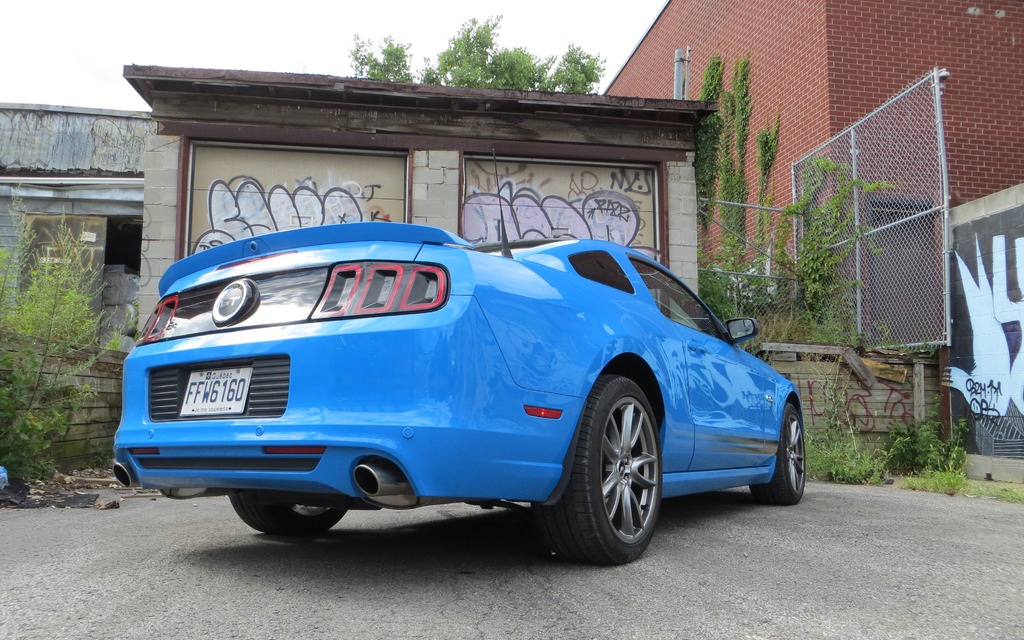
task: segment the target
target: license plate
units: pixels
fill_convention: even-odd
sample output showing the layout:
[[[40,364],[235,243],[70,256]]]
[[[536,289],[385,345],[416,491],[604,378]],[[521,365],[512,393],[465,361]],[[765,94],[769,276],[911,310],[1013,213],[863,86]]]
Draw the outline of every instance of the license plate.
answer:
[[[252,373],[252,367],[241,367],[210,370],[192,371],[185,389],[180,416],[217,415],[240,414],[244,412]]]

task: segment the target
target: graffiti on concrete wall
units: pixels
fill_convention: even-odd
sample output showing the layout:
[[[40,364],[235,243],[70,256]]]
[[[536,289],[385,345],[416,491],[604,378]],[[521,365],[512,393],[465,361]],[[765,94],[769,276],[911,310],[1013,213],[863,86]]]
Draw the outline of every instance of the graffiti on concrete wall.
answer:
[[[657,239],[655,219],[655,171],[652,167],[569,165],[466,159],[466,189],[460,234],[475,245],[500,242],[499,221],[503,219],[510,240],[563,237],[601,239],[639,248],[653,255],[657,255]]]
[[[972,424],[973,453],[1006,457],[1024,458],[1024,359],[1022,355],[1022,323],[1024,319],[1024,300],[1021,289],[1024,284],[1024,236],[1012,237],[1021,232],[1020,221],[1024,213],[1024,205],[960,226],[954,232],[955,254],[954,263],[953,328],[948,383],[963,398],[958,411],[954,404],[954,418],[967,417]]]
[[[196,152],[191,206],[189,254],[233,241],[276,231],[323,225],[365,221],[399,221],[404,219],[405,158],[393,156],[375,156],[283,150],[199,147]]]

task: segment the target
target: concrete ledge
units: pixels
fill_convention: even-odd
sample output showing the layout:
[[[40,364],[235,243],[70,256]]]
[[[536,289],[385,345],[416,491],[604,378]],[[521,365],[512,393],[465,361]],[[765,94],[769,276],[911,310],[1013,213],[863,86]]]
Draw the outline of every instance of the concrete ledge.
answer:
[[[1002,482],[1012,482],[1024,484],[1024,459],[1005,458],[967,454],[967,476],[972,479],[1001,481]]]

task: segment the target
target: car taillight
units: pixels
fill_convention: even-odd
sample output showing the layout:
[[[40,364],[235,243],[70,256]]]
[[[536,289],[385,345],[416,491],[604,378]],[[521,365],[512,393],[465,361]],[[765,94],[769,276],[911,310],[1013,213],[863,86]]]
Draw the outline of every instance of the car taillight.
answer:
[[[141,333],[140,344],[159,340],[172,320],[177,309],[179,299],[177,295],[173,295],[165,298],[160,301],[148,320]]]
[[[332,269],[326,289],[311,318],[318,319],[426,311],[440,307],[444,304],[447,292],[447,274],[442,268],[429,265],[363,262],[337,265]]]

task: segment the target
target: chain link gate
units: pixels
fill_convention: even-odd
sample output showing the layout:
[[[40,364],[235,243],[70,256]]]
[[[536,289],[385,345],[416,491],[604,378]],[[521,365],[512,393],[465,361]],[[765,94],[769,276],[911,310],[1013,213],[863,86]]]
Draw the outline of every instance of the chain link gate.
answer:
[[[780,316],[789,316],[795,300],[797,282],[778,265],[780,249],[792,259],[792,231],[781,209],[755,205],[702,199],[698,201],[698,279],[700,296],[720,318],[754,317],[763,323]]]
[[[858,122],[792,165],[793,202],[807,196],[813,207],[840,193],[844,175],[854,182],[845,204],[849,217],[833,250],[843,258],[833,277],[836,296],[866,346],[893,345],[949,344],[949,192],[941,104],[942,82],[948,75],[945,70],[935,69]],[[808,229],[808,220],[797,220],[798,238]],[[884,183],[879,189],[868,189],[858,185]],[[830,172],[822,169],[830,161],[837,169]]]

